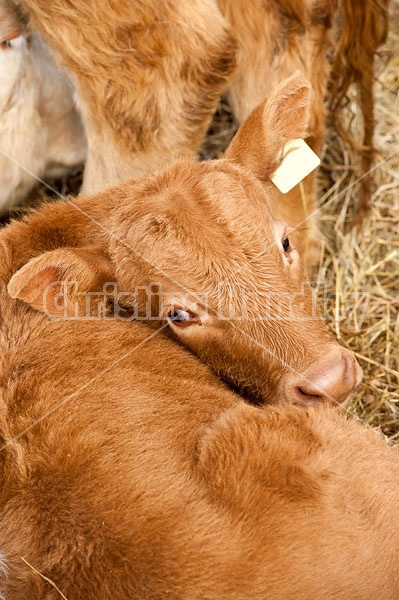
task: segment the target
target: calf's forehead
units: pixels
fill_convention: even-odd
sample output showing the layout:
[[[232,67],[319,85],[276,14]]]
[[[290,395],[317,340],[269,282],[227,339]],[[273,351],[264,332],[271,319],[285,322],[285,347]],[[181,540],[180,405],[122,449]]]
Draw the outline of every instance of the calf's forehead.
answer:
[[[174,168],[151,179],[122,208],[118,218],[120,224],[129,223],[128,242],[151,263],[193,289],[197,289],[205,284],[212,286],[222,281],[239,283],[244,280],[259,284],[259,276],[267,272],[269,278],[281,264],[281,254],[276,235],[276,227],[271,217],[268,205],[268,192],[262,184],[245,171],[226,160],[209,163],[181,163]]]
[[[269,208],[271,194],[266,186],[244,169],[232,164],[228,160],[217,161],[216,167],[204,173],[201,178],[202,186],[207,202],[232,225],[236,224],[244,229],[248,229],[254,233],[260,230],[265,231],[271,230],[273,221]]]
[[[257,254],[268,246],[273,253],[276,228],[269,209],[269,194],[265,186],[245,171],[226,160],[221,160],[208,163],[183,163],[156,178],[144,189],[139,191],[134,212],[139,212],[138,217],[129,220],[146,228],[146,235],[155,242],[163,238],[163,243],[172,242],[183,251],[186,244],[192,252],[197,252],[201,255],[204,250],[211,256],[221,251],[227,254],[241,252],[248,255]]]

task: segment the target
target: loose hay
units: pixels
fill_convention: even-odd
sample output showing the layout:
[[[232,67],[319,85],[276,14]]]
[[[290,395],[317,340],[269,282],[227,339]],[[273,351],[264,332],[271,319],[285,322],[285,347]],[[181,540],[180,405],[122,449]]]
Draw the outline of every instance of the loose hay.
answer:
[[[399,59],[397,52],[399,37],[399,2],[391,4],[390,35],[382,56],[380,70],[376,84],[376,126],[375,144],[377,151],[373,174],[375,189],[370,202],[370,213],[358,230],[352,228],[356,218],[357,169],[355,153],[332,136],[326,145],[323,160],[325,168],[321,178],[322,188],[328,178],[333,185],[321,199],[320,223],[324,238],[322,261],[319,272],[319,281],[326,281],[327,292],[333,293],[334,311],[329,317],[330,324],[340,340],[355,353],[363,369],[365,379],[354,394],[349,409],[364,422],[381,430],[393,444],[399,444],[399,239],[398,231],[399,215]],[[349,305],[353,307],[343,319]]]

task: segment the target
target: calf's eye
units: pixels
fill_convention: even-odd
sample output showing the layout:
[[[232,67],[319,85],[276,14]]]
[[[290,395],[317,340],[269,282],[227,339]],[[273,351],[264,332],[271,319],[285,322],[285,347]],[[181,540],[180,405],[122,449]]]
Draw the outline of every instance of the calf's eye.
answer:
[[[21,33],[20,29],[14,29],[11,31],[9,31],[5,38],[0,41],[0,48],[6,50],[13,48],[17,48],[21,46],[25,41],[25,37]]]
[[[282,245],[285,252],[289,252],[290,248],[291,248],[289,239],[287,235],[285,235],[282,241]]]
[[[170,321],[175,325],[182,327],[188,326],[194,324],[194,323],[199,324],[200,322],[197,316],[190,311],[185,309],[175,307],[171,310],[169,312],[167,316]]]

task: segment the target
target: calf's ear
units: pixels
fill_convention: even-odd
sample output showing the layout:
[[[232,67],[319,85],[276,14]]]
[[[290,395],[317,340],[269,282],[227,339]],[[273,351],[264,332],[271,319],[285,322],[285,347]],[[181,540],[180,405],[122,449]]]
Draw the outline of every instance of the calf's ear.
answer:
[[[230,159],[246,168],[262,181],[266,181],[278,166],[281,161],[283,147],[289,139],[301,138],[306,137],[308,128],[311,87],[309,81],[298,72],[282,82],[273,92],[269,98],[255,108],[243,123],[222,158]]]
[[[81,315],[87,312],[87,303],[84,294],[91,292],[102,292],[105,284],[114,280],[112,265],[108,256],[99,248],[93,247],[85,248],[62,248],[47,252],[32,259],[14,274],[8,285],[8,291],[11,297],[24,301],[37,310],[58,317],[69,317]]]

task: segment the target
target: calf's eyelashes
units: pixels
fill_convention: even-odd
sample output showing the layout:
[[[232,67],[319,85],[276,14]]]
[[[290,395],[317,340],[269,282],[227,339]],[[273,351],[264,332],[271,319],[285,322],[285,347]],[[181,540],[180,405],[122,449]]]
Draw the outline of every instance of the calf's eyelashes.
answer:
[[[187,327],[193,325],[201,325],[201,321],[198,316],[194,314],[191,310],[178,307],[174,307],[168,310],[167,317],[169,323],[180,328],[183,327]]]

